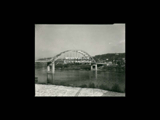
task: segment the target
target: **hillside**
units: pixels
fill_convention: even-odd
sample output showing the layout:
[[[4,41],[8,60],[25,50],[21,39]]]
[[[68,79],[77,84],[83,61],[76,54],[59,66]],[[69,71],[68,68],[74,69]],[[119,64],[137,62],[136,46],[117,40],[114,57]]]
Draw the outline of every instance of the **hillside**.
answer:
[[[122,58],[125,58],[125,53],[106,53],[108,54],[104,54],[92,56],[97,62],[102,60],[103,62],[105,59],[105,62],[107,58],[109,62],[110,61],[117,60],[122,60]],[[37,60],[44,60],[48,59],[48,60],[52,58],[53,57],[50,57],[46,58],[41,58]]]
[[[98,62],[99,61],[108,59],[108,61],[118,60],[122,60],[122,58],[125,58],[125,53],[107,53],[109,54],[105,54],[93,56],[94,59]]]

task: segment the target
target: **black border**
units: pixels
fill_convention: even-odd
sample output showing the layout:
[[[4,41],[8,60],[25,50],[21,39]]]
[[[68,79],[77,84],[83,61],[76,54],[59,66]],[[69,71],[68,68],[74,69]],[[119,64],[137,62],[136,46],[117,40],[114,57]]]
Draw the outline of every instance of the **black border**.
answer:
[[[26,55],[24,56],[25,60],[27,56],[27,65],[25,67],[25,73],[23,73],[28,75],[25,75],[25,79],[23,76],[25,82],[22,83],[26,85],[23,86],[23,91],[25,88],[25,92],[22,94],[26,97],[37,98],[35,99],[41,98],[45,98],[43,97],[35,97],[35,72],[34,68],[35,54],[35,24],[52,24],[50,23],[34,23],[27,26],[27,30],[23,32],[27,32],[23,35],[25,35],[25,39],[23,41],[26,47],[25,50],[25,54],[24,52],[22,53]],[[77,98],[81,100],[83,100],[79,98],[87,98],[91,100],[91,101],[96,100],[94,101],[100,100],[99,103],[102,100],[110,99],[113,100],[113,99],[117,101],[118,102],[123,102],[121,101],[129,97],[128,92],[128,84],[127,80],[126,81],[126,96],[124,97],[74,97],[73,98]],[[115,23],[103,23],[98,24],[90,23],[91,24],[83,23],[76,23],[73,24],[79,25],[111,25]],[[72,98],[72,97],[44,97],[47,98],[53,98],[57,100],[59,100],[59,98],[67,98],[64,100],[67,100],[68,98]],[[128,68],[126,63],[126,79],[127,79],[127,73]],[[125,31],[127,31],[127,25],[125,22]],[[125,50],[126,55],[126,60],[128,59],[127,56],[127,51]],[[126,39],[125,40],[127,39],[127,32],[125,32]],[[61,23],[51,23],[54,24],[63,24]],[[64,23],[65,24],[72,24],[74,23]],[[126,47],[127,50],[127,45],[125,45]],[[120,23],[116,23],[115,24],[119,24]],[[124,24],[123,22],[122,24]],[[126,43],[127,44],[127,41]],[[22,63],[23,65],[23,62]],[[94,98],[96,99],[93,99]],[[70,100],[72,99],[69,99]]]

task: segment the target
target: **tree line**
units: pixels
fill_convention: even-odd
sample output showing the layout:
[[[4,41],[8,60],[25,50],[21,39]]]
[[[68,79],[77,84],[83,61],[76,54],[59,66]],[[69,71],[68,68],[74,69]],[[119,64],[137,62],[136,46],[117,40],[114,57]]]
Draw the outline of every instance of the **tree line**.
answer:
[[[125,53],[108,53],[106,54],[96,55],[92,57],[97,61],[104,60],[105,62],[107,58],[108,60],[106,61],[120,60],[122,60],[122,58],[125,58]],[[50,59],[53,57],[50,57],[46,58],[41,58],[37,60],[40,60]]]
[[[93,56],[93,58],[97,61],[104,60],[105,61],[109,61],[118,60],[122,60],[122,58],[125,58],[125,53],[107,53],[109,54],[105,54]],[[107,60],[107,59],[108,59],[109,60]]]

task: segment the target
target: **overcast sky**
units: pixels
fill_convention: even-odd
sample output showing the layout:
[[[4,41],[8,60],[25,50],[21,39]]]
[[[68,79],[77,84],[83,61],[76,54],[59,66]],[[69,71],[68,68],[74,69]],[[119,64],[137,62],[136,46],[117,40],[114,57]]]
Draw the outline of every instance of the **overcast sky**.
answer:
[[[42,24],[40,25],[36,24],[35,27],[35,59],[41,58],[44,57],[52,57],[61,52],[66,51],[64,50],[77,49],[83,50],[85,51],[92,56],[101,54],[112,53],[124,53],[125,51],[125,24],[103,25],[75,25],[66,25]]]

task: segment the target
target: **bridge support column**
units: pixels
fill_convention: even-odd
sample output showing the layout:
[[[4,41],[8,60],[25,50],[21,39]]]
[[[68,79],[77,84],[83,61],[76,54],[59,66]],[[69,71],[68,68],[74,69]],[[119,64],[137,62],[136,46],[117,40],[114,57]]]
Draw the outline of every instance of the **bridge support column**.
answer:
[[[55,63],[53,61],[52,66],[52,73],[55,73]]]
[[[95,66],[95,70],[97,70],[97,63]]]
[[[50,66],[48,64],[47,69],[48,73],[50,70]]]
[[[95,77],[97,80],[97,70],[95,70]]]

